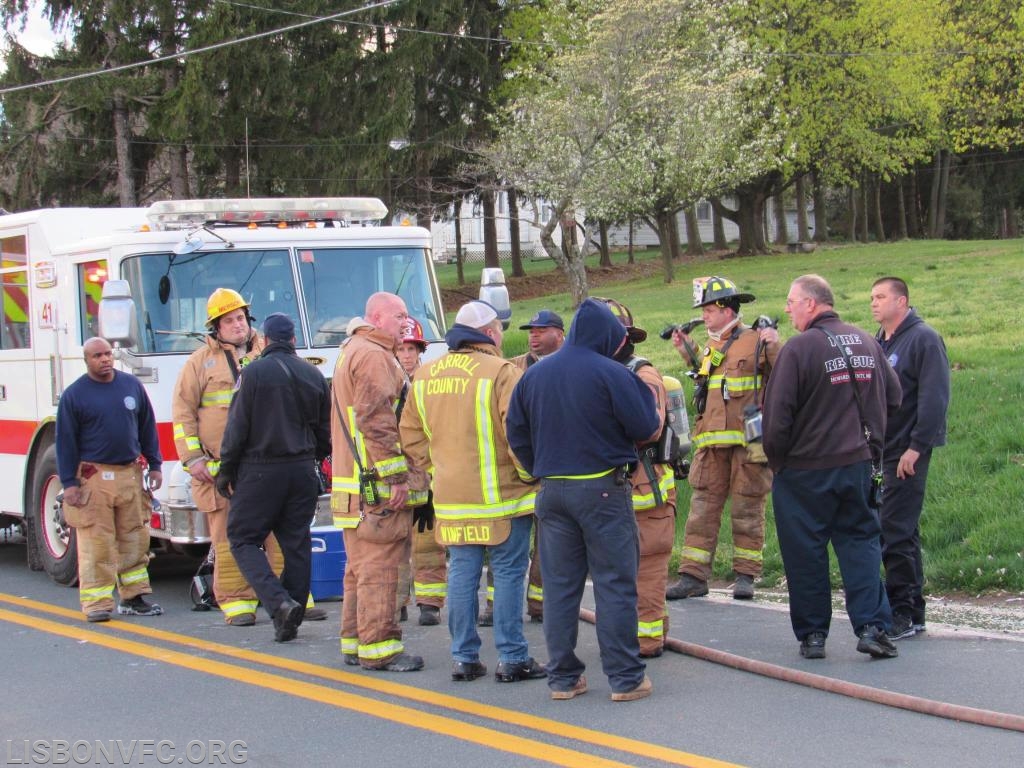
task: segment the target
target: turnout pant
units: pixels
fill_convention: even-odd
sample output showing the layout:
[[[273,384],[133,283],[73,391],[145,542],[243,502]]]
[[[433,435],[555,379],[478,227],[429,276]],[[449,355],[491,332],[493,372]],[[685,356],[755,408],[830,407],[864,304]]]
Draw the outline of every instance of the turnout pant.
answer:
[[[148,575],[149,545],[150,535],[148,526],[149,506],[144,496],[142,468],[135,462],[125,465],[113,465],[84,462],[79,467],[80,485],[88,500],[80,507],[64,506],[65,519],[76,531],[80,604],[84,613],[103,610],[112,612],[115,606],[113,594],[116,587],[121,600],[152,592]]]
[[[925,486],[932,453],[930,449],[921,453],[915,465],[915,474],[902,480],[895,477],[899,456],[884,464],[885,491],[880,511],[882,535],[882,557],[884,566],[886,591],[893,612],[910,616],[914,623],[925,624],[925,603],[923,595],[924,578],[919,525],[925,494]]]
[[[578,635],[579,611],[588,571],[592,579],[596,606],[596,629],[602,665],[613,692],[625,692],[635,689],[644,679],[645,665],[639,656],[637,594],[639,539],[629,483],[618,484],[615,472],[591,479],[543,479],[536,503],[536,515],[539,521],[539,544],[545,592],[544,633],[548,651],[548,686],[554,690],[569,690],[585,670],[585,664],[575,653]]]
[[[888,599],[880,578],[881,556],[879,516],[866,504],[871,463],[866,461],[844,466],[820,470],[784,469],[775,474],[773,486],[773,505],[779,542],[789,591],[791,624],[798,640],[813,632],[828,633],[831,619],[831,587],[829,573],[828,542],[832,543],[841,570],[847,611],[855,634],[870,624],[889,630],[892,619]]]
[[[347,558],[344,580],[344,598],[342,608],[341,653],[357,655],[361,666],[369,668],[383,667],[404,650],[401,630],[396,621],[395,613],[400,566],[409,559],[409,538],[412,526],[412,510],[395,511],[379,508],[366,512],[366,517],[355,529],[344,529],[343,533]]]
[[[746,446],[728,446],[703,448],[697,452],[689,473],[689,481],[692,488],[690,508],[685,527],[684,542],[679,571],[706,582],[710,576],[725,504],[729,499],[733,539],[733,571],[757,578],[762,573],[766,498],[771,489],[772,473],[766,464],[749,462]]]
[[[641,654],[655,655],[662,651],[669,629],[669,616],[666,604],[665,595],[668,579],[668,567],[674,541],[675,517],[673,504],[666,504],[655,508],[636,512],[639,537],[639,559],[637,584],[638,602],[638,637]]]
[[[306,607],[309,594],[312,555],[311,551],[310,524],[314,515],[319,486],[312,460],[305,459],[300,461],[262,464],[241,463],[229,511],[227,531],[231,550],[242,574],[254,590],[263,606],[271,616],[288,597]],[[262,547],[271,532],[279,544],[285,565],[279,577],[275,574]]]
[[[420,531],[416,528],[412,533],[412,564],[413,592],[416,604],[420,606],[430,606],[441,608],[444,604],[447,593],[447,568],[445,548],[436,542],[433,530]]]

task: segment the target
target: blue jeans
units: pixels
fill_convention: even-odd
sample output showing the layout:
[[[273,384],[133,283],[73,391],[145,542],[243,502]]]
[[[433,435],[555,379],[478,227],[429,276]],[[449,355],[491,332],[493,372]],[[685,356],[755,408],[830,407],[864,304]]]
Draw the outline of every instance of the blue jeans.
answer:
[[[645,665],[639,656],[637,579],[639,556],[639,536],[629,483],[618,485],[612,474],[597,478],[581,480],[544,479],[536,502],[544,593],[544,631],[549,657],[547,668],[549,687],[554,690],[569,690],[586,668],[576,654],[580,607],[588,571],[592,579],[596,608],[596,630],[603,670],[614,693],[634,690],[644,679]]]
[[[510,535],[502,544],[489,547],[474,545],[449,546],[448,583],[448,624],[452,640],[451,645],[452,659],[457,662],[478,661],[481,640],[477,630],[478,598],[484,555],[487,551],[494,582],[493,632],[500,662],[520,662],[529,659],[528,645],[523,630],[524,581],[529,559],[529,548],[532,516],[512,518]]]

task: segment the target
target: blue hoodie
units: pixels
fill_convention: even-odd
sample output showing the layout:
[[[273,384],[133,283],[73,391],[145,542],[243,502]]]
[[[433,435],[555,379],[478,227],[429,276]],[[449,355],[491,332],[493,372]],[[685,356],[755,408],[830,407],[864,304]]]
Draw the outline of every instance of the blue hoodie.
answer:
[[[523,466],[534,477],[575,476],[599,473],[637,461],[636,444],[647,441],[660,431],[661,422],[651,390],[634,374],[612,358],[626,336],[625,328],[604,303],[588,298],[578,309],[564,344],[559,352],[528,368],[514,390],[506,422],[507,433],[512,450]]]

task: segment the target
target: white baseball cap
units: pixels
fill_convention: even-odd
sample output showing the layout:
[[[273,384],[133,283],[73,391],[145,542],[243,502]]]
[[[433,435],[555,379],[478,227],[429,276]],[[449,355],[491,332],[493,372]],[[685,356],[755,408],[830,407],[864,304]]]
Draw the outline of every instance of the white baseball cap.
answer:
[[[478,300],[474,300],[463,305],[459,310],[455,319],[455,323],[476,329],[480,329],[494,321],[498,316],[496,311],[490,304]]]

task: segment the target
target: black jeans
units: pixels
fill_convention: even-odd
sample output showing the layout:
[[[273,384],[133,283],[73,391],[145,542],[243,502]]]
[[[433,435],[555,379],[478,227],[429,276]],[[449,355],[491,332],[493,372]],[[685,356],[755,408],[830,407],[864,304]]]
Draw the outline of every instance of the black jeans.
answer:
[[[318,483],[312,459],[270,464],[241,463],[228,516],[228,540],[240,570],[270,615],[289,597],[304,607],[308,597],[311,575],[311,551],[310,524],[314,514],[318,491]],[[262,547],[270,532],[275,535],[284,557],[284,568],[279,579],[273,572]]]
[[[924,579],[919,526],[925,494],[925,488],[932,450],[921,453],[915,465],[915,474],[902,480],[895,477],[899,457],[884,464],[885,492],[880,512],[882,533],[882,556],[885,572],[886,589],[893,612],[908,615],[914,623],[925,623],[925,604],[923,596]]]

